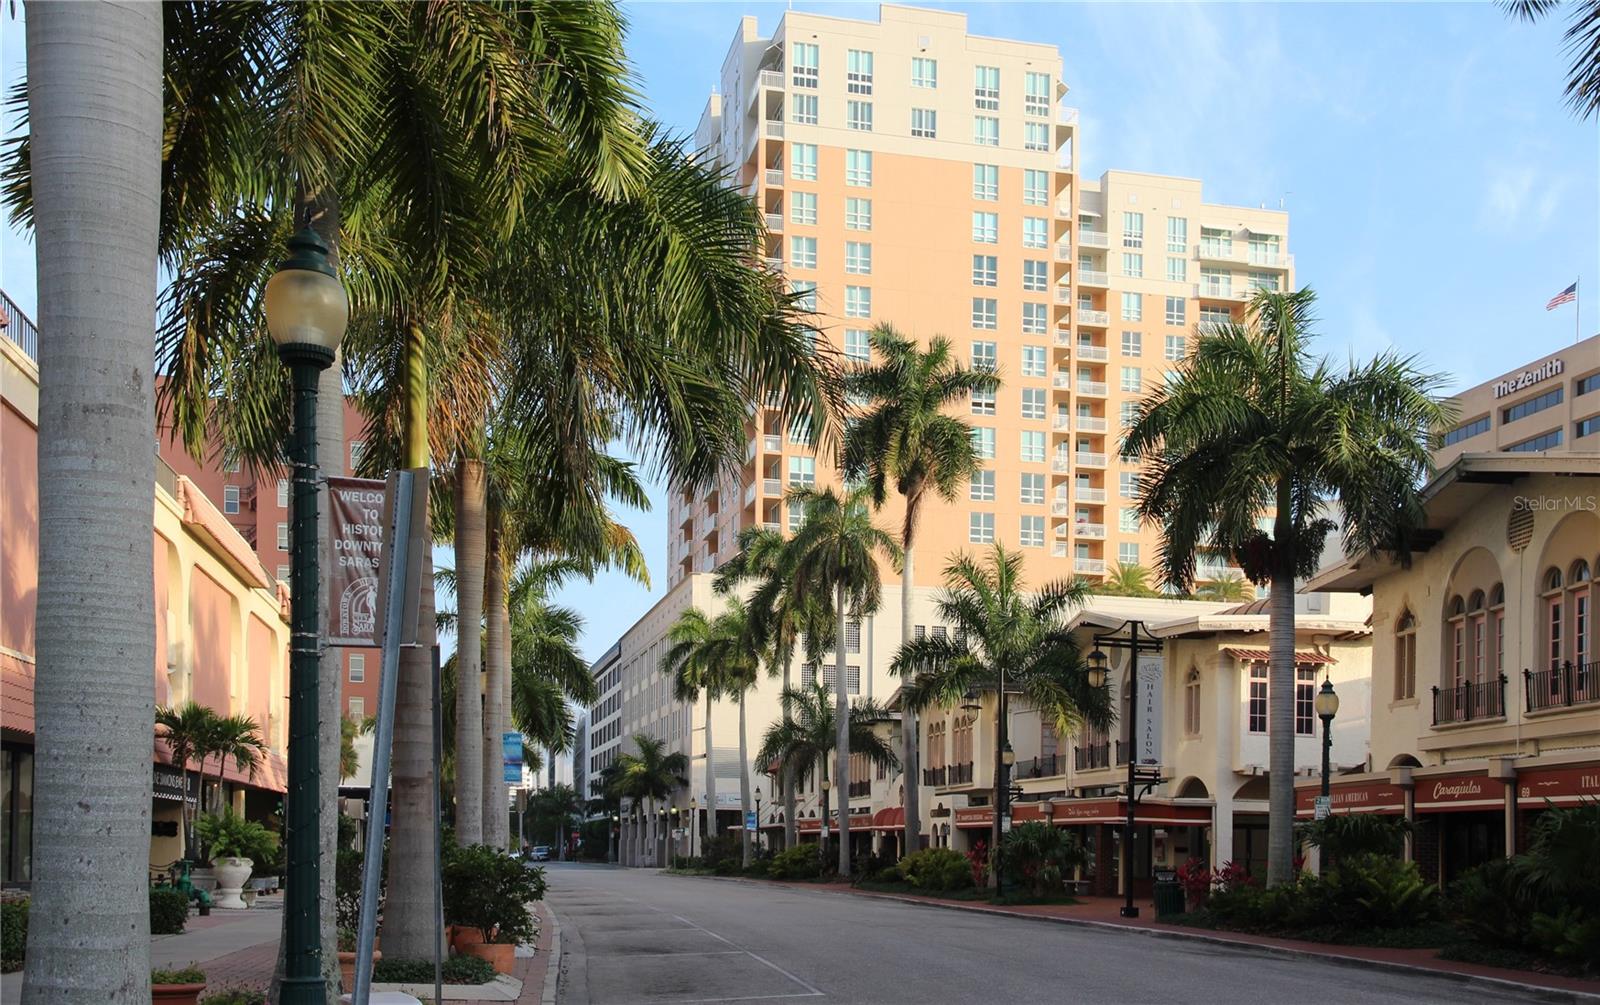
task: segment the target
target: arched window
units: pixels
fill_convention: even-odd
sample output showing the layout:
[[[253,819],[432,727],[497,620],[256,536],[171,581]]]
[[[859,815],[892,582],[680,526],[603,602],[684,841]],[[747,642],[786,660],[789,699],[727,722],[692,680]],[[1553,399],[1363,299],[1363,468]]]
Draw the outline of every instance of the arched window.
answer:
[[[1465,603],[1458,594],[1451,601],[1448,609],[1447,638],[1448,682],[1451,687],[1459,688],[1467,679],[1467,632]]]
[[[1492,661],[1489,675],[1490,679],[1494,679],[1504,672],[1504,623],[1505,593],[1503,584],[1496,583],[1489,593],[1489,619],[1490,649]]]
[[[1552,567],[1544,575],[1544,636],[1546,661],[1550,670],[1559,669],[1564,655],[1564,630],[1565,610],[1561,569]]]
[[[1474,590],[1468,598],[1466,614],[1467,644],[1465,678],[1474,683],[1482,683],[1488,675],[1486,662],[1488,654],[1488,617],[1485,608],[1485,596],[1482,590]]]
[[[1572,661],[1584,680],[1576,684],[1581,690],[1586,691],[1589,665],[1594,658],[1591,648],[1593,592],[1591,570],[1588,563],[1580,558],[1574,562],[1569,571],[1568,583],[1569,603],[1571,614]]]
[[[1200,690],[1200,675],[1197,668],[1191,668],[1185,678],[1185,733],[1190,736],[1198,736],[1201,731]]]
[[[1397,622],[1396,636],[1394,700],[1408,700],[1416,697],[1416,640],[1417,626],[1415,616],[1408,610],[1403,610]]]

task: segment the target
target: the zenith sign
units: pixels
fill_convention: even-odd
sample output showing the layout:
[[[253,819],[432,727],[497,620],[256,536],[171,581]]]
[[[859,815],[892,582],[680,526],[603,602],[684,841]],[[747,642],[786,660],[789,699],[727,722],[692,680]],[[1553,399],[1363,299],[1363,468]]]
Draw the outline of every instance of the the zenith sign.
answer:
[[[1496,399],[1509,395],[1554,376],[1558,376],[1563,372],[1564,364],[1560,358],[1552,358],[1535,367],[1497,382],[1493,386],[1493,392]]]

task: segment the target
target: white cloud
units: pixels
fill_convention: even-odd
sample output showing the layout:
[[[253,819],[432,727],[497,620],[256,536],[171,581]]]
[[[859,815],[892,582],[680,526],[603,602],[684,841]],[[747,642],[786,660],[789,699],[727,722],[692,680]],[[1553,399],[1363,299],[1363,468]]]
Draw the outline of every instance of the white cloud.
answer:
[[[1495,232],[1508,233],[1519,230],[1542,229],[1554,219],[1567,185],[1567,179],[1560,177],[1546,177],[1532,164],[1498,165],[1491,166],[1479,217],[1480,225]]]

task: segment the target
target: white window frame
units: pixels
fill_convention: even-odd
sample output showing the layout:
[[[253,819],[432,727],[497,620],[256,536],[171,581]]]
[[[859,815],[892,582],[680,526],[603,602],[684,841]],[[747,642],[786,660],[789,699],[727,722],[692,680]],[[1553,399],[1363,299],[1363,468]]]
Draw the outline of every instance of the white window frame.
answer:
[[[870,275],[872,271],[872,246],[870,242],[852,241],[847,241],[845,247],[845,272],[851,274]]]
[[[1043,249],[1048,247],[1048,222],[1046,218],[1029,216],[1022,219],[1022,247],[1033,249]]]
[[[1045,501],[1045,486],[1046,478],[1045,474],[1038,472],[1022,472],[1019,481],[1019,500],[1022,505],[1043,505]]]
[[[999,165],[976,163],[973,166],[973,198],[983,201],[999,201]]]
[[[845,289],[845,316],[852,318],[869,318],[872,314],[872,292],[870,287],[847,285]]]
[[[807,43],[795,43],[791,48],[789,56],[792,86],[815,89],[819,87],[820,75],[819,69],[820,61],[820,50],[818,45]]]
[[[1041,430],[1033,430],[1025,429],[1020,431],[1019,458],[1024,463],[1044,463],[1046,456],[1045,432]]]
[[[972,302],[972,311],[971,315],[972,327],[977,330],[998,330],[998,298],[986,297],[973,297]]]
[[[1024,169],[1023,176],[1023,201],[1025,205],[1047,205],[1049,197],[1049,172],[1036,169]]]
[[[793,192],[790,196],[790,222],[799,225],[816,225],[818,221],[818,195],[814,192]]]
[[[849,49],[847,53],[847,72],[846,76],[847,92],[851,94],[869,95],[873,94],[873,79],[874,55],[872,51],[865,50]]]
[[[225,485],[223,491],[223,505],[222,510],[224,514],[235,515],[241,511],[241,487],[236,485]]]
[[[1047,407],[1047,391],[1043,388],[1021,388],[1021,417],[1026,420],[1042,420],[1046,417]]]
[[[872,230],[872,200],[868,198],[856,197],[846,198],[845,227],[850,230],[867,231]]]
[[[1043,515],[1023,514],[1019,519],[1019,544],[1023,547],[1043,547],[1045,542],[1045,519]]]
[[[871,150],[847,149],[846,154],[846,184],[855,187],[872,187],[873,159]]]
[[[979,470],[972,473],[969,480],[969,501],[994,501],[996,497],[996,479],[994,470]]]
[[[1123,248],[1143,249],[1144,220],[1144,213],[1136,211],[1123,211]]]
[[[1046,376],[1048,351],[1044,345],[1022,345],[1021,350],[1021,361],[1020,372],[1021,376],[1041,378]]]
[[[912,57],[911,86],[916,88],[937,89],[937,78],[938,60],[922,57]]]
[[[974,511],[969,514],[969,543],[986,544],[993,544],[995,531],[994,522],[995,514],[991,512],[980,512]]]
[[[974,124],[973,141],[975,145],[992,146],[999,146],[1000,120],[997,116],[974,116]]]
[[[791,235],[790,240],[789,268],[816,270],[818,261],[817,248],[818,241],[816,237],[803,235]]]
[[[846,128],[854,131],[873,132],[873,103],[869,101],[855,100],[847,100]]]
[[[937,109],[919,108],[913,107],[911,111],[910,132],[912,137],[937,139]]]
[[[976,371],[988,373],[995,373],[998,367],[997,342],[990,340],[972,340],[970,350],[970,368]]]
[[[998,287],[998,256],[994,255],[976,254],[972,256],[972,285],[986,287]]]
[[[974,211],[972,215],[972,239],[974,243],[998,244],[998,238],[999,222],[997,213],[982,211]]]
[[[979,110],[998,111],[1000,107],[1000,68],[995,66],[976,65],[974,69],[974,107]]]
[[[791,104],[791,122],[798,125],[817,125],[819,120],[819,110],[820,100],[817,95],[801,94],[795,94],[790,98]]]
[[[792,180],[803,181],[818,181],[818,149],[816,144],[798,143],[792,145],[790,176]]]

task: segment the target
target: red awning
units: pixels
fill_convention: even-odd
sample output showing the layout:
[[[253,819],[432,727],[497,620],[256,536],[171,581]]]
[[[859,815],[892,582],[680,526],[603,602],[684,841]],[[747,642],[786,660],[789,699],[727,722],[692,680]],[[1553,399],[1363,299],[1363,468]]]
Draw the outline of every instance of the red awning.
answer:
[[[1338,782],[1330,785],[1330,811],[1336,814],[1359,813],[1399,814],[1404,813],[1405,793],[1403,787],[1386,781]],[[1303,819],[1314,818],[1315,800],[1320,794],[1320,781],[1312,780],[1296,787],[1296,816]]]
[[[905,824],[904,807],[890,807],[878,811],[872,815],[871,826],[874,830],[894,831],[903,829]]]
[[[287,793],[287,769],[285,759],[275,752],[269,751],[260,761],[252,777],[249,772],[239,771],[230,759],[224,763],[223,780],[230,783],[281,793]],[[155,743],[154,760],[158,763],[171,765],[173,762],[170,749],[164,739],[156,738]],[[216,761],[209,758],[205,768],[205,777],[215,778]],[[197,770],[198,766],[191,762],[188,770]]]
[[[1237,659],[1247,662],[1258,663],[1270,662],[1271,654],[1269,650],[1238,647],[1225,647],[1225,651]],[[1313,651],[1304,651],[1296,650],[1294,654],[1294,662],[1298,665],[1312,665],[1333,664],[1337,662],[1336,658]]]

